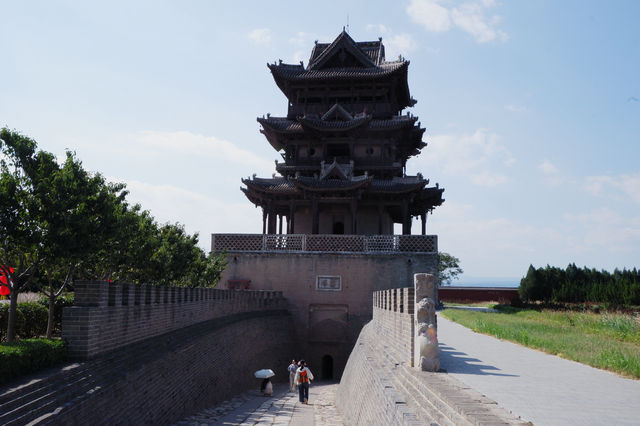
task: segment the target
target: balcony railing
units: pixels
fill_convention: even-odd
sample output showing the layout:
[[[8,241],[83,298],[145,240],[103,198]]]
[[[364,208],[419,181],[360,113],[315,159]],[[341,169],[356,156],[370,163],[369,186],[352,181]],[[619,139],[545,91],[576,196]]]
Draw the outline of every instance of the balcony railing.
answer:
[[[219,252],[321,252],[366,253],[398,253],[402,252],[419,253],[437,253],[437,235],[346,235],[304,234],[212,234],[212,252]]]

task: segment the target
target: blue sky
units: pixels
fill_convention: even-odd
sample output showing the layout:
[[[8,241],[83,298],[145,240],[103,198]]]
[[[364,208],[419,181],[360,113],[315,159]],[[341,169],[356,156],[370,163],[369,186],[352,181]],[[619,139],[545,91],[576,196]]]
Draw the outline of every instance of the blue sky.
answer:
[[[286,100],[273,81],[265,63],[277,61],[306,64],[314,41],[331,42],[348,22],[350,36],[359,41],[383,39],[389,59],[402,55],[410,60],[409,79],[411,94],[419,103],[409,111],[420,117],[428,147],[408,162],[408,173],[420,172],[445,188],[445,203],[428,218],[428,232],[439,235],[439,248],[460,258],[467,281],[483,277],[520,278],[529,266],[565,266],[570,262],[600,269],[640,267],[640,2],[451,0],[283,2],[162,1],[144,2],[0,1],[0,123],[35,138],[41,148],[62,156],[66,148],[75,151],[88,169],[127,183],[132,201],[139,202],[161,222],[181,222],[190,233],[199,232],[203,248],[209,248],[211,232],[261,232],[261,214],[239,191],[241,176],[271,176],[278,155],[260,133],[256,117],[269,113],[277,116],[286,114]]]

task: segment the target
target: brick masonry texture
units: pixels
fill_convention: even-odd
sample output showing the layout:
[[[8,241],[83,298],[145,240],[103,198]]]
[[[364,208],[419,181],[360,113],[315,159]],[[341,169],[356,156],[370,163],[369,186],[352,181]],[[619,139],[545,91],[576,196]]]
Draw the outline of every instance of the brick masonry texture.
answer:
[[[221,281],[222,286],[229,280],[250,280],[250,289],[281,291],[288,302],[295,320],[297,337],[301,345],[297,356],[306,358],[314,372],[318,371],[320,378],[327,379],[340,377],[352,349],[364,324],[371,320],[373,313],[371,298],[374,291],[402,287],[413,287],[414,273],[437,273],[437,255],[433,253],[420,254],[402,253],[381,254],[359,253],[268,253],[234,252],[227,254],[228,264]],[[317,276],[341,276],[341,291],[317,291]],[[338,322],[317,324],[316,317],[317,312],[326,312],[342,307],[346,313]],[[321,367],[324,356],[330,356],[333,360],[333,373],[330,377],[324,375]],[[340,336],[327,331],[339,329],[345,330]]]
[[[336,404],[347,424],[360,425],[428,425],[517,424],[521,425],[526,423],[499,407],[493,402],[444,373],[432,373],[418,370],[412,366],[414,310],[414,288],[403,288],[373,292],[373,320],[364,327],[349,358],[336,395]]]
[[[258,369],[271,368],[276,374],[274,381],[288,381],[287,369],[292,355],[298,346],[295,340],[294,322],[281,293],[273,291],[229,291],[206,289],[165,288],[150,286],[116,285],[99,282],[83,282],[76,285],[76,306],[64,309],[63,334],[74,356],[80,361],[0,392],[0,424],[26,424],[31,422],[45,424],[168,424],[252,388],[257,388],[261,382],[252,375]]]
[[[63,310],[62,337],[67,343],[70,357],[76,359],[88,359],[107,351],[198,323],[232,314],[262,310],[285,309],[287,301],[282,297],[282,292],[272,291],[230,291],[200,288],[161,287],[150,285],[115,284],[102,281],[89,281],[75,283],[76,293],[75,306]]]
[[[63,405],[64,409],[51,420],[57,424],[170,424],[188,415],[223,401],[228,397],[259,386],[260,380],[253,377],[253,372],[263,368],[272,368],[276,374],[274,380],[286,381],[288,377],[286,368],[295,345],[291,338],[293,334],[291,316],[285,311],[271,311],[231,315],[192,326],[157,337],[147,343],[143,342],[127,346],[123,350],[129,352],[129,360],[121,359],[121,355],[114,356],[114,362],[110,369],[111,378],[101,380],[88,392]]]

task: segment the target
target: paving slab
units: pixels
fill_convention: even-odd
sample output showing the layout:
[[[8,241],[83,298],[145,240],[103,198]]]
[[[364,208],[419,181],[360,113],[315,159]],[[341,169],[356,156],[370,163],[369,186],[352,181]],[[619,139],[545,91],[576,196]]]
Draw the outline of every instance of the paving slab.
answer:
[[[286,425],[295,426],[340,426],[344,425],[342,417],[335,407],[335,395],[338,384],[334,382],[319,382],[311,383],[308,404],[301,404],[298,399],[298,393],[288,392],[288,384],[274,384],[274,396],[265,398],[258,390],[251,390],[186,418],[180,421],[175,425],[199,425],[217,425],[234,426],[257,425],[282,426]]]
[[[622,377],[610,372],[594,368],[489,336],[474,332],[439,315],[438,322],[438,333],[441,366],[450,375],[491,399],[514,414],[536,425],[640,425],[640,381]]]

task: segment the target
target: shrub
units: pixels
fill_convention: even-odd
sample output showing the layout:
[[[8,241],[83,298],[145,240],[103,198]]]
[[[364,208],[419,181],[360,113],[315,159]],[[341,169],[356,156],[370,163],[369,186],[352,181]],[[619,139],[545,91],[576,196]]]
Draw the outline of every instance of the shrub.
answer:
[[[58,364],[66,359],[66,348],[62,340],[36,339],[25,339],[15,341],[11,343],[4,343],[0,344],[0,383],[6,382],[16,377],[35,372]]]
[[[48,320],[48,310],[39,303],[29,302],[18,304],[16,314],[16,335],[20,338],[28,338],[37,337],[45,334]],[[2,303],[0,306],[0,341],[6,340],[6,335],[8,323],[9,307],[9,303]]]

